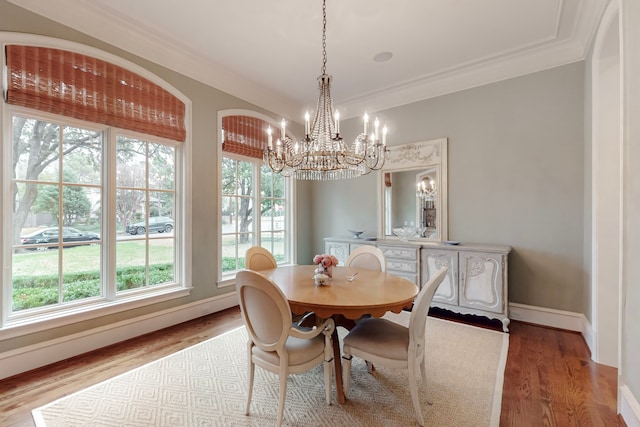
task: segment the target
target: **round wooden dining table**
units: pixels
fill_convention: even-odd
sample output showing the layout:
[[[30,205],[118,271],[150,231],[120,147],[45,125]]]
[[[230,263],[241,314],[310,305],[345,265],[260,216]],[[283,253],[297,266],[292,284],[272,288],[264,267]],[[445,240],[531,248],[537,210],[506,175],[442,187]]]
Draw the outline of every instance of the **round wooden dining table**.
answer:
[[[325,285],[316,285],[313,278],[316,265],[290,265],[259,271],[277,284],[287,298],[291,309],[294,314],[313,312],[320,318],[334,318],[336,325],[346,327],[356,319],[368,314],[379,318],[389,311],[398,313],[404,308],[410,308],[418,292],[418,288],[412,281],[383,272],[349,267],[333,267],[333,278]],[[337,329],[332,336],[335,369],[337,401],[342,404],[345,400],[342,378],[341,353]],[[352,282],[347,280],[353,274],[357,274]],[[344,322],[345,318],[351,322]]]

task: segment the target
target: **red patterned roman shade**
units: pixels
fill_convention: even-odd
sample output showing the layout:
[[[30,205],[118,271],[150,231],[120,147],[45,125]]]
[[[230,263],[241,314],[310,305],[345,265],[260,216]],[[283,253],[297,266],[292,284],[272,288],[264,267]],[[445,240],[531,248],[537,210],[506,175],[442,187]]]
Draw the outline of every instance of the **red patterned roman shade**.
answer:
[[[222,126],[224,130],[224,139],[222,147],[223,151],[261,159],[263,158],[263,152],[267,147],[267,129],[270,125],[263,120],[254,117],[246,116],[237,115],[223,117],[222,122]]]
[[[135,73],[113,64],[81,54],[58,49],[20,45],[6,45],[8,76],[7,102],[12,104],[140,132],[183,142],[186,138],[185,115],[185,104],[166,90]]]

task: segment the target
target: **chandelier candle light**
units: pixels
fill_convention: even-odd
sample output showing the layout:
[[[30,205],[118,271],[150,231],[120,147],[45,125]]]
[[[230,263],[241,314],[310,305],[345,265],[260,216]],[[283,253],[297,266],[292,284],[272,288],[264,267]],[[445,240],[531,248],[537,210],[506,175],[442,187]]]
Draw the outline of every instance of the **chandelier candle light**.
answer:
[[[418,230],[421,237],[426,237],[427,227],[434,226],[430,222],[427,210],[434,207],[434,202],[437,197],[437,189],[434,180],[430,180],[428,184],[423,180],[417,184],[417,188],[416,195],[421,202],[421,228]]]
[[[383,167],[388,151],[386,144],[387,126],[381,128],[377,117],[374,121],[373,129],[369,135],[369,117],[365,112],[363,132],[358,135],[349,148],[344,141],[340,132],[340,112],[334,110],[331,95],[331,84],[332,76],[326,74],[326,0],[323,0],[323,30],[322,43],[323,55],[322,74],[318,77],[319,91],[320,92],[313,121],[311,122],[309,112],[305,113],[305,138],[301,141],[293,141],[286,133],[286,120],[282,120],[279,138],[273,143],[273,132],[270,126],[267,131],[268,137],[267,149],[263,153],[264,163],[277,173],[303,180],[316,180],[320,181],[351,178],[360,176]]]

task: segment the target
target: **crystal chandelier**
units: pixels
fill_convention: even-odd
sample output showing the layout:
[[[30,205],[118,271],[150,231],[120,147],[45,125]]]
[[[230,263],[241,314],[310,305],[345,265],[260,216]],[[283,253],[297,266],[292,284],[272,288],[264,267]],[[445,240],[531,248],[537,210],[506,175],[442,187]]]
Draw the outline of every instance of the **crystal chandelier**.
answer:
[[[416,195],[419,198],[423,201],[434,201],[437,196],[437,191],[434,180],[430,180],[428,185],[424,180],[417,184],[417,188]]]
[[[338,110],[334,113],[331,95],[331,76],[326,74],[326,0],[323,0],[323,31],[322,42],[323,56],[322,73],[318,78],[319,96],[313,121],[311,123],[309,113],[305,113],[305,138],[301,141],[294,141],[286,133],[286,123],[284,118],[281,123],[280,136],[274,143],[272,128],[268,128],[268,145],[263,155],[264,163],[277,173],[303,180],[316,180],[320,181],[353,178],[383,167],[387,154],[386,139],[387,129],[385,125],[381,130],[377,117],[374,121],[372,133],[368,136],[369,116],[364,114],[364,131],[356,137],[350,148],[344,143],[339,127],[340,116]]]

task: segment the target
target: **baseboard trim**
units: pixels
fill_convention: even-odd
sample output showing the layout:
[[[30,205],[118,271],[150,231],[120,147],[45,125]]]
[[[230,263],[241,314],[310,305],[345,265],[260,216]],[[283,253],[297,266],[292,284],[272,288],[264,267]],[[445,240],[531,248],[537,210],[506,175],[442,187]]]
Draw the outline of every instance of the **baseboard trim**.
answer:
[[[620,389],[619,397],[620,401],[620,414],[628,427],[640,427],[640,404],[627,385],[622,385]]]
[[[8,351],[0,354],[0,379],[2,379],[72,357],[151,332],[171,326],[238,305],[236,293],[232,292],[226,294],[187,304],[112,324],[107,325],[60,338],[31,345]]]
[[[583,332],[583,325],[585,318],[584,314],[528,305],[516,303],[509,303],[509,317],[513,320],[518,320],[531,323],[573,331]]]
[[[579,332],[582,334],[589,349],[593,354],[593,330],[591,325],[587,318],[581,313],[571,312],[547,308],[516,303],[509,303],[509,315],[510,319],[561,329]]]

